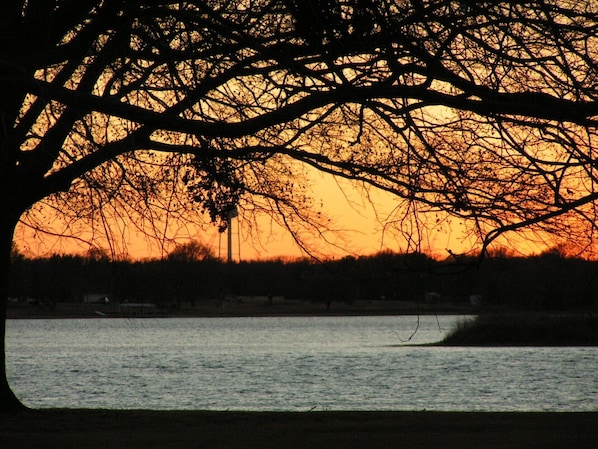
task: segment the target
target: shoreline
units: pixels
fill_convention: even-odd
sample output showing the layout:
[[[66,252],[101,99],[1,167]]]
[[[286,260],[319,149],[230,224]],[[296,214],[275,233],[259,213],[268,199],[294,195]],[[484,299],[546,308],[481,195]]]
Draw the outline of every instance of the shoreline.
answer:
[[[423,304],[413,302],[374,300],[361,300],[348,303],[333,303],[329,309],[324,303],[276,298],[269,302],[267,297],[258,296],[254,297],[243,297],[240,301],[233,303],[225,303],[215,300],[201,302],[194,306],[186,304],[180,307],[153,308],[143,315],[136,313],[123,313],[118,304],[59,303],[50,309],[31,304],[16,303],[8,306],[7,319],[100,318],[187,318],[222,317],[274,317],[297,316],[389,316],[412,315],[475,315],[477,309],[467,306],[449,304],[445,305]]]
[[[195,307],[167,308],[151,307],[149,313],[142,315],[138,313],[123,313],[118,304],[59,303],[53,309],[45,309],[29,304],[12,304],[8,309],[7,320],[30,319],[124,319],[199,318],[273,318],[296,317],[349,317],[382,316],[433,316],[450,315],[461,317],[442,341],[421,346],[508,347],[568,346],[577,347],[598,347],[598,320],[592,312],[568,311],[554,313],[510,310],[493,311],[470,307],[445,305],[441,306],[425,304],[383,301],[358,301],[336,304],[329,310],[324,304],[294,300],[283,300],[270,302],[261,297],[251,297],[240,302],[224,307],[216,301],[207,302]]]
[[[198,411],[101,410],[49,409],[45,410],[27,410],[16,415],[2,416],[0,423],[0,446],[5,449],[20,449],[25,448],[54,449],[71,447],[81,449],[94,449],[119,447],[152,449],[176,447],[180,449],[215,448],[286,448],[342,448],[346,449],[371,447],[380,449],[402,447],[413,449],[424,448],[462,449],[477,448],[493,449],[513,447],[530,449],[572,447],[579,449],[598,447],[598,412],[428,412],[392,411],[386,412],[364,411],[337,412],[333,411],[307,412],[222,412]]]

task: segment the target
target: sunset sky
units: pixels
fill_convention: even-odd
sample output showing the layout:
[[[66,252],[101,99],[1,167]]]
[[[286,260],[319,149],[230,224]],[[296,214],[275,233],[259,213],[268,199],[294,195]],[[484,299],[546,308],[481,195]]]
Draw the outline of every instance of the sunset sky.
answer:
[[[384,250],[399,252],[413,250],[404,239],[385,226],[391,219],[398,202],[392,195],[373,191],[367,199],[359,189],[343,182],[339,183],[329,176],[316,174],[311,181],[313,203],[329,220],[331,230],[325,233],[325,238],[311,234],[302,235],[307,246],[319,257],[341,257],[347,255],[368,255]],[[287,231],[265,216],[258,219],[257,230],[250,225],[247,218],[241,216],[233,221],[233,256],[236,260],[271,259],[281,257],[297,258],[305,255]],[[26,226],[20,224],[15,235],[18,248],[28,256],[46,256],[55,253],[66,253],[83,254],[90,248],[91,236],[84,232],[76,233],[75,238],[58,238],[52,235],[33,231]],[[422,242],[421,250],[441,256],[448,255],[447,249],[457,253],[471,250],[474,245],[472,241],[465,238],[459,223],[453,219],[451,225],[431,230]],[[149,239],[130,226],[125,231],[121,240],[115,244],[119,251],[126,244],[126,252],[130,258],[139,259],[161,256],[173,249],[172,245],[163,246],[158,240]],[[190,223],[183,229],[170,229],[170,236],[176,236],[177,243],[183,244],[192,238],[212,247],[215,254],[225,258],[227,253],[227,234],[218,232],[216,226],[198,226]],[[57,220],[51,227],[56,234],[65,233],[61,228],[62,224]],[[110,246],[97,237],[96,245],[106,249]]]
[[[408,245],[405,239],[392,230],[391,222],[399,201],[390,194],[374,191],[367,199],[360,189],[343,182],[339,183],[329,176],[316,173],[310,183],[313,202],[330,220],[330,231],[325,232],[325,238],[312,234],[303,234],[304,242],[313,254],[322,258],[336,258],[348,255],[371,255],[383,250],[406,252],[417,250],[413,245]],[[268,217],[258,218],[257,229],[248,218],[241,216],[233,221],[233,257],[235,261],[246,260],[301,257],[307,255],[294,241],[290,234]],[[33,231],[24,225],[20,225],[15,235],[18,248],[29,257],[46,256],[53,254],[83,254],[89,250],[91,240],[98,246],[106,250],[110,247],[101,237],[92,238],[84,231],[75,234],[75,238],[58,238],[52,235]],[[467,236],[464,224],[455,218],[436,226],[431,226],[422,236],[420,250],[438,257],[447,257],[450,251],[457,254],[479,249],[479,243]],[[130,259],[161,258],[175,247],[172,243],[164,245],[158,239],[151,239],[135,230],[135,226],[128,226],[114,244],[118,254],[127,254]],[[224,259],[227,254],[227,233],[219,233],[215,225],[197,225],[189,223],[182,227],[169,229],[169,235],[182,245],[192,239],[197,240],[211,247],[214,253]],[[527,241],[519,235],[512,234],[498,242],[515,254],[527,254],[544,250],[548,246]],[[56,219],[55,223],[46,223],[56,234],[65,233],[60,222]]]
[[[485,4],[477,22],[449,1],[445,17],[432,5],[424,13],[405,4],[373,15],[373,22],[385,16],[394,26],[378,24],[358,38],[366,43],[353,47],[356,37],[349,9],[316,33],[300,24],[306,18],[293,9],[271,11],[267,1],[263,11],[235,10],[233,15],[219,11],[214,17],[193,11],[193,5],[181,4],[177,8],[192,10],[194,19],[183,26],[167,27],[162,10],[156,11],[157,31],[139,37],[137,27],[145,28],[145,21],[123,24],[123,54],[112,52],[112,32],[95,36],[83,52],[66,53],[60,48],[75,41],[75,27],[56,32],[56,64],[30,72],[34,87],[21,86],[22,110],[15,106],[15,149],[32,168],[14,162],[15,175],[32,173],[38,178],[25,181],[36,188],[10,217],[17,217],[38,199],[72,187],[74,209],[69,217],[59,218],[51,209],[38,211],[37,228],[18,227],[15,238],[20,250],[31,257],[60,253],[85,253],[92,245],[120,258],[160,257],[192,238],[211,247],[216,254],[224,255],[227,237],[199,220],[185,224],[153,215],[173,208],[155,198],[184,178],[199,183],[193,195],[193,182],[181,187],[214,217],[221,216],[244,189],[286,205],[287,220],[294,220],[304,204],[302,192],[295,196],[295,186],[303,182],[290,165],[294,162],[377,184],[415,202],[416,213],[402,222],[403,203],[387,194],[365,194],[317,173],[310,181],[314,210],[330,217],[329,225],[299,234],[308,249],[320,257],[371,254],[381,251],[424,251],[439,256],[479,249],[480,243],[468,237],[466,228],[459,218],[448,220],[445,212],[480,220],[480,235],[491,224],[505,230],[538,225],[574,209],[583,220],[595,201],[594,132],[594,42],[587,43],[595,29],[594,18],[581,7],[559,7],[559,18]],[[273,217],[241,214],[233,225],[235,260],[300,256],[305,255]],[[225,23],[249,13],[237,26],[268,18],[264,25],[240,34],[232,48],[213,22]],[[185,168],[180,159],[168,166],[166,154],[198,155],[191,177],[165,174]],[[111,201],[121,204],[87,228],[74,219],[102,210]],[[528,235],[519,232],[498,243],[525,254],[532,246],[519,243]],[[36,95],[37,83],[56,84],[56,98]],[[145,226],[142,231],[118,216],[134,213]],[[296,51],[298,56],[279,62],[268,45],[280,52]],[[568,234],[568,221],[554,220],[556,232]],[[572,34],[565,45],[554,30],[562,27]],[[90,70],[90,49],[99,56],[96,70]],[[443,67],[441,75],[430,69],[430,60]],[[112,30],[114,24],[101,18],[98,26]],[[318,45],[334,48],[333,61]],[[347,39],[347,51],[337,45],[336,39]],[[89,99],[84,108],[73,92]],[[228,51],[240,60],[231,67]],[[425,219],[419,208],[434,208]],[[311,40],[328,34],[315,48]],[[255,37],[265,42],[255,53]],[[518,27],[496,27],[512,20]],[[36,56],[37,48],[22,47]],[[160,51],[140,51],[146,45]],[[53,132],[62,136],[57,146]],[[585,237],[582,225],[576,235]],[[162,241],[148,239],[150,232]],[[421,42],[416,52],[412,42]]]

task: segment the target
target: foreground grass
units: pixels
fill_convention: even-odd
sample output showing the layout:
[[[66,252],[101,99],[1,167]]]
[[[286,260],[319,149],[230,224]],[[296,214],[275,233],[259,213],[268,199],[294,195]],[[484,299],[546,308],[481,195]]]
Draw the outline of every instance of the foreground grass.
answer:
[[[482,314],[473,319],[467,319],[459,322],[456,326],[445,338],[441,344],[459,346],[598,346],[598,317],[590,315],[574,314],[565,314],[557,315],[530,313],[513,313],[509,314]]]
[[[293,413],[259,412],[148,411],[69,410],[24,411],[17,415],[0,417],[0,447],[4,449],[107,448],[111,449],[238,448],[310,448],[440,448],[451,449],[486,448],[569,448],[588,449],[598,447],[598,413],[483,413],[441,412],[313,412]]]

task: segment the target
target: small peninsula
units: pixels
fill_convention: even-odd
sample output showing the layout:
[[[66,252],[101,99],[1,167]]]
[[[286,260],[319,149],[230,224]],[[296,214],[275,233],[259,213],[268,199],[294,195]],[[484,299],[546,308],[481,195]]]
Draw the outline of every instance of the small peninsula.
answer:
[[[481,314],[473,318],[465,318],[456,325],[439,345],[449,346],[598,346],[598,317],[592,314],[570,313],[556,314],[525,312],[511,313],[497,313]]]

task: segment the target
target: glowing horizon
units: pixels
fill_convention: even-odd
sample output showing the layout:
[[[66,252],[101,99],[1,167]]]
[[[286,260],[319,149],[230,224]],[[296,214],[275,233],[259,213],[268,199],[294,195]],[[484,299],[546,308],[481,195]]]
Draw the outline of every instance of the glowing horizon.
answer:
[[[328,230],[321,234],[302,235],[305,245],[316,255],[324,259],[332,259],[347,256],[369,256],[385,251],[400,253],[418,251],[437,257],[448,257],[451,252],[456,254],[467,253],[479,250],[480,244],[467,231],[466,226],[455,219],[440,226],[426,229],[419,242],[410,242],[389,227],[399,200],[390,194],[377,191],[368,193],[367,197],[355,186],[339,184],[330,176],[318,174],[313,180],[314,188],[313,198],[330,221]],[[143,234],[132,226],[126,227],[120,231],[118,242],[111,242],[115,250],[112,255],[105,237],[96,235],[82,227],[79,232],[67,231],[59,217],[54,217],[54,223],[46,223],[51,229],[50,233],[37,232],[21,223],[15,233],[15,241],[19,250],[29,257],[43,257],[55,254],[84,254],[91,248],[100,248],[116,258],[122,257],[133,260],[156,259],[166,256],[176,245],[196,240],[210,248],[216,256],[225,259],[227,252],[227,235],[218,231],[216,225],[186,223],[184,227],[168,229],[168,238],[163,240]],[[284,259],[299,259],[308,255],[293,239],[289,232],[267,216],[259,217],[257,224],[240,215],[232,224],[233,242],[233,260],[238,261]],[[517,234],[500,239],[497,246],[517,254],[530,254],[549,247],[550,241],[532,242]]]

